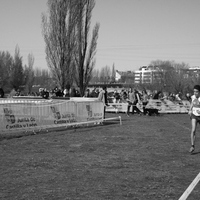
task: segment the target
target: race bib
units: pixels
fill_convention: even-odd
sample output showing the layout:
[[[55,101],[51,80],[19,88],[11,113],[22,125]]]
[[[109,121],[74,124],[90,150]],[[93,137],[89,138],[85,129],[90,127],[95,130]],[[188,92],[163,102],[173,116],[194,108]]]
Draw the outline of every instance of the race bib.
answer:
[[[200,107],[193,107],[192,112],[195,116],[200,116]]]

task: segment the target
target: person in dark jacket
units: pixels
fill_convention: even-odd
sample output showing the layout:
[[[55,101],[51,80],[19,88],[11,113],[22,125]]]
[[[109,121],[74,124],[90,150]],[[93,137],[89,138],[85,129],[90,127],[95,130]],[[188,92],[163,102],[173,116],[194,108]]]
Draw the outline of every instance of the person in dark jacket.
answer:
[[[3,88],[0,88],[0,98],[4,98],[4,92]]]

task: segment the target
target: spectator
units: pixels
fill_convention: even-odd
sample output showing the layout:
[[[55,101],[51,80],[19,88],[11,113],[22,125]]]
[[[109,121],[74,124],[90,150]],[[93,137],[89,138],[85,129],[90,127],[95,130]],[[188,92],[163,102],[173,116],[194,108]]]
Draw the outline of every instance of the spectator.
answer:
[[[0,98],[4,98],[4,91],[2,87],[0,89]]]
[[[181,101],[181,92],[180,92],[176,94],[175,97],[177,101]]]
[[[162,94],[161,91],[159,91],[155,93],[153,97],[153,99],[159,99],[160,98]]]
[[[65,88],[63,92],[63,97],[69,97],[69,90]]]
[[[43,98],[48,99],[49,97],[49,93],[45,87],[41,92],[42,99]]]
[[[95,94],[96,92],[96,97],[98,97],[99,93],[99,89],[97,88],[96,87]]]
[[[21,96],[21,91],[18,89],[15,95],[16,96]]]
[[[120,95],[116,89],[114,92],[114,103],[119,103],[120,101]]]
[[[89,98],[90,96],[90,91],[91,90],[87,89],[84,96],[85,97]]]
[[[135,110],[137,114],[141,114],[141,111],[137,108],[136,104],[137,106],[138,100],[138,93],[136,89],[131,89],[131,90],[128,96],[128,101],[127,114],[129,117],[130,108],[132,105],[132,114],[134,114]]]
[[[191,97],[190,93],[186,93],[185,97],[186,95],[186,100],[191,102]]]
[[[106,106],[108,106],[107,95],[107,89],[105,85],[100,92],[98,96],[98,100],[103,102],[104,108],[104,113],[103,117],[105,120],[105,116]]]
[[[55,92],[55,96],[59,97],[63,97],[63,92],[60,90],[62,89],[60,89],[56,86],[53,91],[54,94]]]
[[[77,89],[75,89],[75,96],[77,97],[81,97],[80,91]]]
[[[76,97],[76,89],[75,88],[71,88],[70,93],[70,97]]]
[[[175,101],[175,94],[171,93],[170,94],[168,99],[171,101]]]
[[[122,103],[126,103],[127,101],[128,95],[126,91],[123,91],[122,95],[121,96]]]
[[[161,96],[160,100],[167,100],[169,95],[165,92],[164,91],[162,98]]]
[[[99,93],[99,89],[98,88],[94,88],[91,93],[90,96],[90,97],[97,98],[98,98]]]
[[[15,97],[16,92],[14,88],[13,88],[10,93],[9,96],[11,99],[14,95]]]
[[[142,94],[142,98],[143,110],[143,114],[146,115],[147,114],[146,107],[147,103],[148,105],[148,95],[145,89],[144,91],[143,89]]]

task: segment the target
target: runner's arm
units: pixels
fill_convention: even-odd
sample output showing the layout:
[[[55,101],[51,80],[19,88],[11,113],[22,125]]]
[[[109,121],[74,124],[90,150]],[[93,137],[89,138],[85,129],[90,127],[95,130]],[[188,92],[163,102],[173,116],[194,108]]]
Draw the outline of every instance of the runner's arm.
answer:
[[[191,115],[192,114],[193,102],[191,102],[191,103],[188,114]]]

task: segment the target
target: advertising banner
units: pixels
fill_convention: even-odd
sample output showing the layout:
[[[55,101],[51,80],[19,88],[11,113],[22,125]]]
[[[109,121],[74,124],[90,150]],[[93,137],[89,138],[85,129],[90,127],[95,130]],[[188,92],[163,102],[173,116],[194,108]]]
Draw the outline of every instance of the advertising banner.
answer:
[[[85,102],[61,100],[53,100],[40,102],[28,101],[16,101],[12,100],[11,103],[9,100],[7,101],[4,100],[4,102],[0,101],[0,130],[5,131],[22,129],[27,130],[31,128],[35,128],[35,129],[46,126],[50,126],[63,125],[64,126],[68,124],[73,123],[83,122],[102,119],[103,117],[103,103],[98,101],[89,102],[85,101]]]

